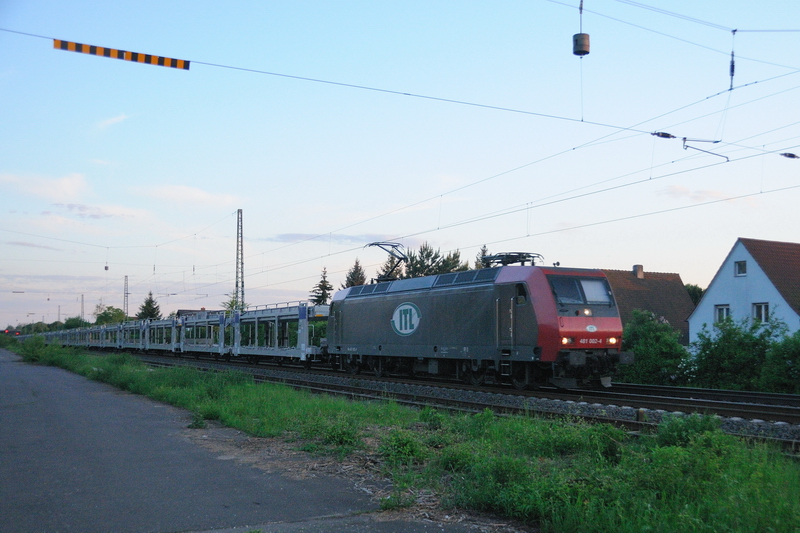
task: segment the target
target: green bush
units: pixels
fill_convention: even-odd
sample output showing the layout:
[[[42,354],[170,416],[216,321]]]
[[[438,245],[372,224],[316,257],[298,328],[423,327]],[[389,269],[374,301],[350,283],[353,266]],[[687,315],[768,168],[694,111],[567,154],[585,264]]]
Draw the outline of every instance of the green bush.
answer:
[[[394,466],[401,465],[409,465],[422,462],[426,455],[425,448],[416,435],[408,430],[392,430],[383,438],[379,448],[379,452],[383,457],[387,464]]]
[[[720,420],[714,417],[703,416],[695,413],[688,416],[666,416],[658,426],[657,443],[661,446],[687,446],[694,438],[709,432],[713,432],[718,430],[720,426]]]
[[[660,385],[674,385],[682,383],[681,364],[689,355],[687,351],[678,341],[678,334],[668,322],[655,316],[652,312],[635,309],[632,320],[625,325],[623,336],[623,350],[634,352],[635,360],[633,365],[619,365],[616,381],[632,383]]]
[[[761,321],[746,319],[738,323],[728,319],[714,324],[711,331],[704,326],[693,346],[696,353],[690,364],[690,385],[701,387],[738,390],[758,390],[762,369],[766,362],[767,350],[786,332],[786,325],[777,320]]]
[[[759,389],[763,391],[796,394],[800,394],[800,330],[792,335],[772,344],[768,347],[759,382]]]

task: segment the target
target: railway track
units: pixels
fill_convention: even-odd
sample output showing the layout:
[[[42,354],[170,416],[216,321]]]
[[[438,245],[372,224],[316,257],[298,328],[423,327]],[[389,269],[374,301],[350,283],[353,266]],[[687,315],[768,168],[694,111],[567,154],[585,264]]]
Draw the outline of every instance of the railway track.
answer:
[[[211,371],[238,369],[252,374],[257,381],[283,383],[293,387],[320,393],[335,394],[363,400],[391,400],[405,404],[475,412],[488,408],[497,412],[549,416],[568,416],[622,426],[633,431],[653,430],[665,416],[671,413],[697,413],[722,417],[722,429],[731,434],[767,440],[775,440],[796,451],[800,451],[800,406],[759,403],[765,397],[738,392],[734,400],[695,398],[698,389],[678,389],[674,396],[669,395],[671,388],[650,388],[642,394],[634,394],[628,384],[619,390],[577,391],[550,390],[516,391],[509,387],[474,387],[457,383],[436,383],[398,378],[377,378],[370,374],[351,375],[323,370],[223,362],[205,359],[187,359],[157,356],[139,356],[149,364],[194,366]],[[775,397],[777,403],[792,403],[792,396],[780,401]],[[725,391],[709,391],[722,393],[716,398],[724,398]]]

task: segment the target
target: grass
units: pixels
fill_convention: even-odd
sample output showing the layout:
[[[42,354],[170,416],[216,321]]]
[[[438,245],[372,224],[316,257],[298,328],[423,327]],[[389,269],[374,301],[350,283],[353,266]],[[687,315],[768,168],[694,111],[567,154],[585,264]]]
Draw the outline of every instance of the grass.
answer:
[[[488,411],[474,415],[452,415],[431,409],[411,410],[390,402],[356,402],[299,392],[284,386],[255,384],[249,376],[234,372],[214,374],[185,369],[149,370],[127,355],[97,357],[62,348],[48,347],[35,340],[20,347],[27,360],[60,366],[91,378],[188,409],[194,413],[191,427],[202,427],[206,420],[216,420],[254,435],[293,439],[299,448],[315,453],[345,456],[354,452],[371,454],[393,482],[394,492],[381,503],[385,510],[413,505],[417,494],[435,494],[444,506],[492,513],[556,532],[800,532],[800,464],[766,445],[742,442],[719,431],[715,419],[693,416],[667,419],[652,438],[634,438],[609,425],[591,425],[574,420],[543,420],[530,417],[499,417]]]

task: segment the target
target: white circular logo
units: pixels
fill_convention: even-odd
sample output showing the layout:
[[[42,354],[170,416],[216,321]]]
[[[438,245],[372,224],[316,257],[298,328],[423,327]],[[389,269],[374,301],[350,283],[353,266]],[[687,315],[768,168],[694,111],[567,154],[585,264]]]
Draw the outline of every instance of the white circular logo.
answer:
[[[405,336],[410,335],[415,332],[418,327],[421,320],[421,313],[419,309],[415,304],[406,302],[400,305],[394,310],[391,321],[392,328],[398,335]]]
[[[586,327],[586,330],[593,333],[597,331],[597,327],[593,325],[590,325]]]

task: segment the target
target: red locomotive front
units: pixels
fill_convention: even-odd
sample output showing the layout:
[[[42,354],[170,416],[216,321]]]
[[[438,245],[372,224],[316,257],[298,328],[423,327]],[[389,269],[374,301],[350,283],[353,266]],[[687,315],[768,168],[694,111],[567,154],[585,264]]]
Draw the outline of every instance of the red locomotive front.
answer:
[[[631,362],[628,354],[621,355],[622,325],[613,295],[604,273],[599,270],[580,269],[540,268],[532,284],[537,288],[533,300],[539,322],[539,342],[542,348],[541,361],[552,364],[551,382],[561,387],[573,387],[594,382],[609,387],[616,364]]]

